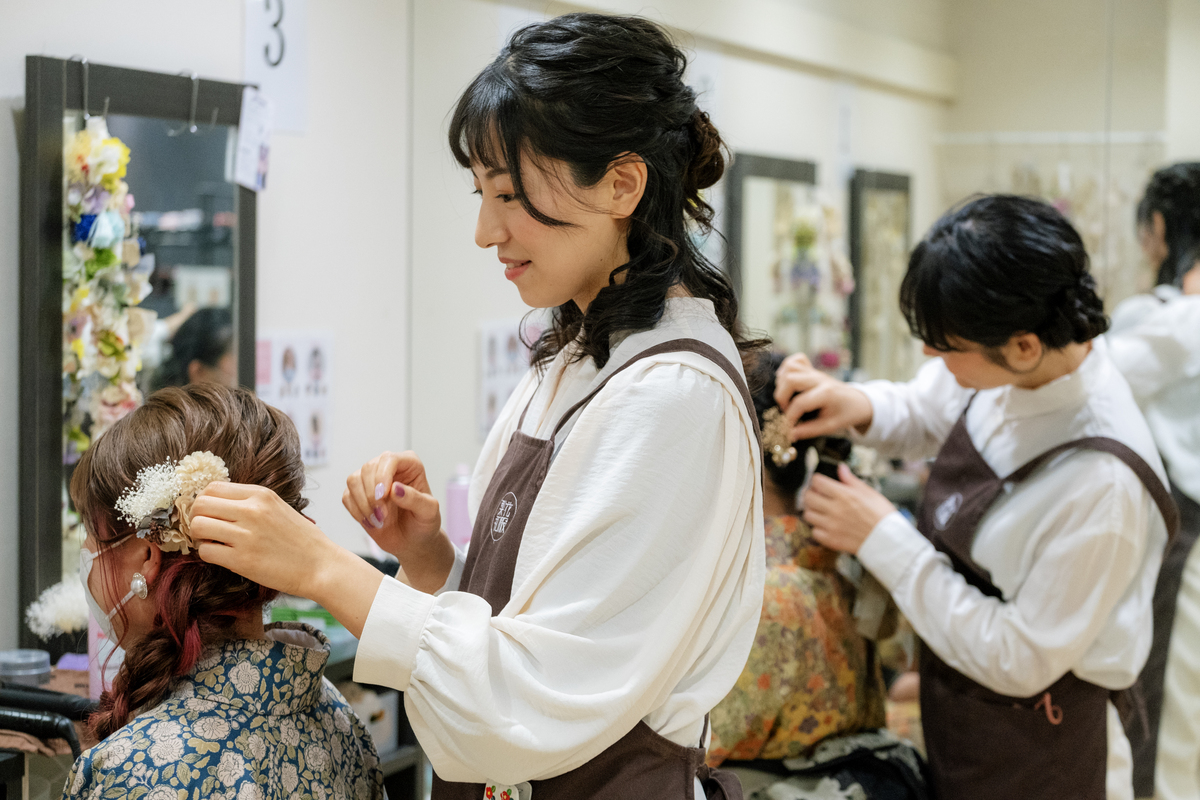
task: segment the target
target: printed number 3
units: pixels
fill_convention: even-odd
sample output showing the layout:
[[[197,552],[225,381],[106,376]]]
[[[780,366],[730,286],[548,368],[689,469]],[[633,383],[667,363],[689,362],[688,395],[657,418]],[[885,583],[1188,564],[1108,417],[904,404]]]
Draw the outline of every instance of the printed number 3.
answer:
[[[282,61],[284,57],[285,47],[285,40],[283,31],[280,26],[284,17],[284,0],[273,0],[278,6],[278,12],[277,17],[272,26],[278,39],[278,57],[272,58],[269,43],[264,45],[264,56],[267,64],[272,67],[277,67]],[[272,0],[264,0],[266,11],[271,12]]]

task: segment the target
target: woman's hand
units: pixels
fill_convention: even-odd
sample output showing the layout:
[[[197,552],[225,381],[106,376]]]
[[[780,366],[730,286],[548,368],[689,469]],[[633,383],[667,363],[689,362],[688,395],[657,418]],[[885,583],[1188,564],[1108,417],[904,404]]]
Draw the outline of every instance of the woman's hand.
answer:
[[[342,500],[344,506],[378,545],[399,560],[406,576],[415,588],[430,592],[440,589],[454,564],[454,549],[441,529],[440,505],[431,494],[423,464],[413,452],[395,453],[385,452],[348,477]]]
[[[869,427],[873,418],[873,408],[867,396],[861,391],[814,368],[804,353],[796,353],[784,360],[776,374],[775,402],[784,410],[785,416],[793,426],[791,437],[793,441],[829,435],[851,428],[857,428],[862,433]],[[800,416],[812,411],[820,411],[816,419],[800,422]]]
[[[261,486],[216,482],[204,489],[193,505],[189,532],[197,542],[197,552],[202,560],[228,569],[253,581],[282,592],[314,600],[326,608],[355,636],[359,636],[383,575],[357,556],[332,542],[317,526],[286,503],[271,490]]]
[[[876,490],[861,480],[843,463],[839,465],[839,482],[819,474],[814,475],[809,490],[805,493],[803,518],[812,527],[814,540],[834,550],[855,554],[880,521],[896,510],[895,506]]]

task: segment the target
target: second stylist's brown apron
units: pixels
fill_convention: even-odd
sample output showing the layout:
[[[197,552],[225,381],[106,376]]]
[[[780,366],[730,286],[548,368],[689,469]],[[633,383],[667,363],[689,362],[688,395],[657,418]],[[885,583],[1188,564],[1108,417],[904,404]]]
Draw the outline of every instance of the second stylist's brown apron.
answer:
[[[1107,703],[1112,692],[1068,673],[1034,697],[1016,698],[994,692],[946,664],[924,646],[920,664],[922,721],[934,793],[938,800],[1061,800],[1104,800],[1107,759]],[[1162,482],[1147,463],[1127,446],[1111,438],[1084,438],[1050,449],[1005,478],[998,477],[974,447],[966,427],[964,411],[933,464],[917,527],[950,561],[967,582],[988,596],[1003,598],[987,571],[971,558],[970,550],[981,520],[997,499],[1053,459],[1069,450],[1090,450],[1110,453],[1129,466],[1149,491],[1165,518],[1169,534],[1177,528],[1178,512]]]
[[[520,432],[528,404],[481,501],[459,589],[482,597],[489,602],[494,616],[508,603],[523,532],[535,501],[550,468],[557,434],[615,375],[639,360],[660,354],[685,351],[700,354],[726,372],[738,388],[755,427],[757,447],[757,419],[745,381],[731,363],[712,347],[694,339],[676,339],[639,352],[607,378],[593,391],[566,412],[548,439],[538,439]],[[733,774],[709,769],[704,763],[703,739],[707,733],[707,717],[699,747],[686,747],[667,740],[641,721],[622,738],[581,767],[561,775],[523,785],[535,800],[694,800],[695,779],[699,777],[709,799],[742,800],[741,786]],[[489,787],[479,784],[446,782],[434,775],[432,800],[484,800]]]

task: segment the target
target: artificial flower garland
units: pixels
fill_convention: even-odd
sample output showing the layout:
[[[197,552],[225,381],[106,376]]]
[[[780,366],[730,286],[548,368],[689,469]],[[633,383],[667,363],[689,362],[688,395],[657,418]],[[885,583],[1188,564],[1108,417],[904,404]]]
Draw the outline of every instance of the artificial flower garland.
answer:
[[[119,139],[109,135],[104,117],[90,117],[84,130],[66,137],[64,159],[63,328],[64,424],[64,463],[73,463],[94,439],[143,402],[135,380],[141,367],[140,349],[153,330],[156,313],[136,307],[151,291],[149,281],[150,262],[141,267],[141,246],[131,234],[131,213],[135,202],[124,179],[131,153]]]

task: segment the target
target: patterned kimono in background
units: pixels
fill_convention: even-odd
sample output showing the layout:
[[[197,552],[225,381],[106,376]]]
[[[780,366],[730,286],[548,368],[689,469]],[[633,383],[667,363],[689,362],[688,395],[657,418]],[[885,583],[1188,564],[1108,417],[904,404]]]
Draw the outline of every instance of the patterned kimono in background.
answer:
[[[754,646],[746,666],[730,694],[711,713],[712,736],[707,763],[715,766],[728,759],[743,761],[789,759],[809,755],[818,743],[831,737],[881,728],[885,725],[885,692],[879,663],[870,644],[856,632],[852,611],[854,596],[852,585],[835,570],[837,554],[812,540],[809,528],[796,516],[766,517],[767,574],[763,609]]]
[[[128,797],[134,800],[256,800],[292,798],[299,800],[378,800],[384,796],[382,775],[375,746],[351,707],[323,676],[330,649],[328,640],[315,629],[300,623],[278,623],[267,627],[269,639],[231,641],[210,650],[164,702],[139,716],[78,759],[67,782],[63,800],[111,800]]]

